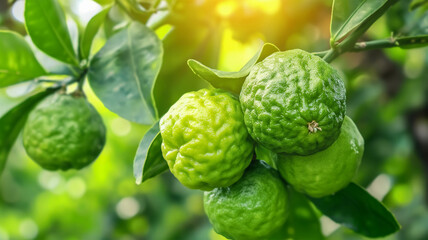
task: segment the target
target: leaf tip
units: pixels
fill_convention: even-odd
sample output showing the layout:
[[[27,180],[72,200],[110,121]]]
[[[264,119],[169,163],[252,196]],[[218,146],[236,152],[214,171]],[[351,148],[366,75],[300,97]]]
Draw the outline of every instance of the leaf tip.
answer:
[[[136,184],[139,185],[142,183],[142,175],[141,175],[137,177],[136,178]]]

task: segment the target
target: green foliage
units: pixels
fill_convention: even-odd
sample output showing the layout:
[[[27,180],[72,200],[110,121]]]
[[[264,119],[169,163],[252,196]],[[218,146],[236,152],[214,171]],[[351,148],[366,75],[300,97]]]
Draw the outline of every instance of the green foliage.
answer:
[[[79,49],[80,49],[79,53],[83,59],[88,59],[89,57],[92,44],[93,40],[99,29],[105,20],[106,16],[110,10],[111,7],[107,7],[94,16],[88,23],[83,34],[82,35],[80,41]]]
[[[2,52],[0,56],[0,87],[4,87],[35,78],[46,74],[45,70],[42,68],[36,59],[31,49],[23,37],[18,34],[14,32],[6,31],[0,31],[0,48]]]
[[[88,75],[90,84],[93,90],[107,108],[124,118],[139,123],[149,125],[154,123],[158,118],[154,103],[152,93],[155,81],[161,66],[163,51],[162,44],[154,32],[145,26],[137,22],[133,22],[127,28],[122,30],[110,38],[103,47],[93,58],[91,62]]]
[[[335,0],[333,2],[331,24],[330,30],[331,32],[331,42],[335,42],[340,40],[359,26],[389,1],[387,0],[362,0],[364,1],[356,0],[349,1],[345,0]]]
[[[31,96],[24,101],[10,110],[4,115],[0,119],[0,175],[3,170],[10,150],[24,125],[30,112],[34,107],[40,101],[53,92],[51,90],[47,90]]]
[[[373,197],[362,188],[354,183],[350,183],[347,187],[338,192],[333,195],[322,198],[311,198],[311,200],[320,211],[333,220],[351,229],[360,234],[370,237],[383,237],[399,230],[400,226],[395,218],[389,210],[381,203]]]
[[[28,33],[36,46],[47,54],[63,62],[78,66],[79,62],[73,48],[64,13],[58,1],[54,0],[27,0],[25,3],[25,22]]]
[[[275,162],[277,161],[278,155],[272,151],[266,148],[259,144],[256,144],[255,149],[256,158],[264,161],[274,168],[277,169]]]
[[[246,78],[250,72],[252,67],[257,63],[261,61],[273,53],[280,50],[274,45],[269,43],[265,43],[260,49],[238,72],[228,72],[222,71],[215,69],[210,68],[197,61],[192,59],[188,60],[188,65],[196,75],[210,83],[214,87],[223,89],[239,95],[242,86]]]
[[[380,0],[376,1],[361,1],[361,5],[353,4],[352,7],[346,7],[349,11],[345,18],[339,13],[339,17],[335,17],[335,12],[340,11],[338,7],[333,6],[332,17],[330,24],[331,28],[330,44],[331,48],[323,58],[326,62],[330,62],[344,52],[348,51],[352,51],[358,39],[388,10],[392,6],[399,0]],[[336,31],[339,31],[340,35],[338,36],[347,36],[340,43]],[[356,21],[351,21],[354,15],[355,16],[361,15],[364,17],[356,17]],[[378,5],[371,5],[377,1]],[[356,12],[351,12],[353,8]],[[364,5],[368,2],[371,4]],[[347,19],[343,22],[342,24],[343,19]],[[360,1],[353,1],[356,3]],[[379,2],[384,1],[383,4]],[[382,46],[378,47],[382,49]],[[358,15],[356,15],[357,11]]]
[[[167,170],[168,168],[167,162],[163,158],[161,150],[162,138],[160,134],[159,123],[160,122],[156,122],[146,133],[140,143],[136,154],[134,160],[134,176],[136,179],[136,183],[140,184],[153,177],[154,177]]]
[[[428,0],[413,0],[410,5],[410,9],[413,10],[418,9],[416,8],[425,7],[425,9],[428,5]]]

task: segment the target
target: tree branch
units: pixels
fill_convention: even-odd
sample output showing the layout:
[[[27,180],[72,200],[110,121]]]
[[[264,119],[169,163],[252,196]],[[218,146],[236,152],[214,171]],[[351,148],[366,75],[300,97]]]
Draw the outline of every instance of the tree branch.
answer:
[[[428,35],[421,35],[419,36],[415,36],[396,38],[385,39],[381,40],[377,40],[362,42],[355,43],[353,47],[346,50],[346,52],[357,52],[375,49],[380,49],[397,47],[404,48],[416,48],[428,46]],[[318,52],[313,53],[313,54],[323,58],[328,62],[327,60],[333,59],[337,57],[345,51],[340,51],[331,49],[326,51]]]

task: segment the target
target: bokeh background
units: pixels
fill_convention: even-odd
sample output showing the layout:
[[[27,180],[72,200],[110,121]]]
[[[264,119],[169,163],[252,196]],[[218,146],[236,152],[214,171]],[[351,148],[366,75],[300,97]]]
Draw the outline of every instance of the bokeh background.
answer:
[[[168,172],[137,186],[132,171],[133,158],[140,140],[149,127],[132,123],[107,110],[91,91],[89,87],[85,87],[89,100],[100,112],[108,129],[108,141],[97,162],[80,171],[50,172],[42,169],[27,157],[19,139],[11,151],[7,165],[0,179],[0,239],[123,239],[185,240],[224,239],[214,232],[203,211],[201,191],[186,189]],[[346,79],[348,114],[356,123],[365,139],[365,152],[360,170],[355,180],[392,210],[402,226],[402,230],[384,239],[428,240],[428,48],[403,50],[395,48],[342,55],[332,63]],[[172,21],[156,31],[164,44],[165,53],[163,65],[155,89],[158,107],[162,113],[185,92],[207,86],[204,82],[193,75],[186,65],[186,59],[194,58],[211,67],[232,71],[239,70],[259,48],[262,41],[274,43],[282,50],[298,48],[313,52],[328,50],[331,0],[176,0]],[[426,6],[414,11],[409,10],[410,1],[402,0],[369,29],[363,40],[383,39],[393,36],[406,36],[412,34],[428,34],[428,14]],[[67,15],[68,25],[76,43],[78,30],[110,0],[60,0]],[[11,1],[1,0],[0,5],[0,29],[8,29],[26,35],[23,19],[24,0]],[[30,82],[0,89],[0,114],[4,113],[26,97],[43,87]],[[93,51],[100,49],[108,38],[129,19],[119,8],[113,7],[102,29],[97,35]],[[338,226],[325,217],[320,217],[322,230],[327,239],[364,239],[345,228]],[[60,71],[61,65],[34,48],[37,57],[46,69]]]

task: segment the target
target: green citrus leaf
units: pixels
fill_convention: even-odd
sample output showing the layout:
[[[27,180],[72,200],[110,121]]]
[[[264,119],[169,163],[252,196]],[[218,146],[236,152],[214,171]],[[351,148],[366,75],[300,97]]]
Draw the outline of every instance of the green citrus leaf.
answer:
[[[240,71],[236,72],[228,72],[222,71],[215,69],[210,68],[197,61],[192,59],[188,60],[188,65],[196,75],[210,83],[214,87],[223,89],[239,95],[241,88],[246,76],[250,73],[251,68],[258,62],[262,60],[273,53],[280,50],[274,45],[269,43],[265,43],[262,47],[243,67]]]
[[[334,221],[347,227],[362,235],[369,237],[382,237],[393,233],[399,230],[401,227],[391,212],[380,202],[373,197],[361,187],[354,183],[350,183],[348,186],[333,195],[322,198],[310,198],[310,199],[320,211]]]
[[[4,115],[0,119],[0,175],[3,170],[10,150],[24,125],[30,112],[35,106],[39,102],[54,91],[51,90],[47,90],[36,94],[28,98],[10,110]]]
[[[31,49],[23,37],[18,34],[14,32],[6,31],[0,31],[0,48],[2,52],[0,55],[0,87],[3,87],[15,84],[21,82],[33,79],[46,74],[45,70],[44,70],[36,59]]]
[[[134,175],[136,179],[136,183],[139,184],[145,181],[150,178],[154,177],[167,170],[168,166],[162,155],[161,149],[162,139],[160,132],[159,126],[159,122],[157,122],[147,131],[139,145],[136,155],[134,159]]]
[[[264,161],[272,167],[276,169],[277,169],[276,164],[277,158],[278,158],[277,154],[270,150],[266,148],[259,144],[256,144],[255,148],[256,158],[260,160]]]
[[[359,26],[379,10],[383,6],[390,0],[333,0],[332,13],[330,29],[331,33],[331,42],[335,42],[340,40]]]
[[[308,199],[303,195],[297,192],[290,187],[288,191],[289,200],[290,212],[289,216],[285,224],[282,228],[281,231],[276,234],[275,235],[272,240],[295,239],[295,240],[304,239],[317,240],[321,240],[326,239],[322,233],[319,218],[315,212]]]
[[[47,54],[61,61],[77,66],[80,64],[77,59],[72,44],[70,34],[69,34],[65,19],[65,15],[58,1],[54,0],[25,0],[25,9],[24,14],[26,27],[29,35],[36,46]]]
[[[82,35],[80,43],[80,53],[83,59],[88,59],[90,54],[91,47],[93,40],[99,29],[101,25],[104,21],[111,7],[107,7],[101,11],[93,17],[91,19],[88,23],[83,34]]]
[[[139,123],[149,125],[153,124],[158,119],[152,95],[153,88],[162,63],[163,50],[161,42],[153,31],[140,23],[133,22],[126,28],[122,30],[110,38],[102,49],[95,55],[91,61],[88,74],[90,84],[95,93],[107,108],[126,119]]]

